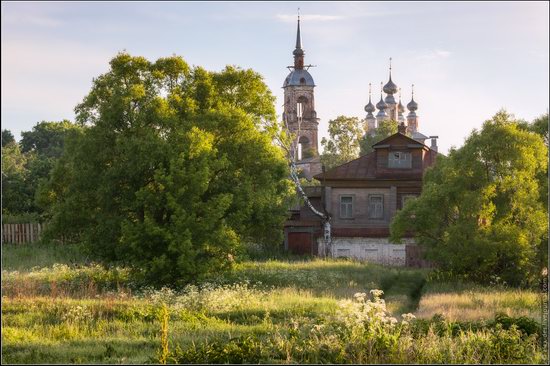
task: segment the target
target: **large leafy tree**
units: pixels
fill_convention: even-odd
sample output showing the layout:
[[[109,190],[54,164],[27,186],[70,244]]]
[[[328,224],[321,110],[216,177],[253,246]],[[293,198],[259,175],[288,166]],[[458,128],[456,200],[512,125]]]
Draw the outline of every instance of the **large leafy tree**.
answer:
[[[338,116],[337,118],[328,122],[329,139],[324,138],[320,141],[323,148],[323,152],[321,159],[324,165],[329,169],[336,166],[350,161],[358,157],[359,149],[359,140],[361,137],[362,127],[357,117]]]
[[[385,121],[380,121],[378,126],[373,133],[368,133],[363,136],[359,141],[360,151],[360,155],[364,155],[369,153],[373,151],[372,146],[378,142],[398,132],[398,122],[394,120],[383,120]]]
[[[519,124],[506,112],[502,111],[484,123],[480,131],[474,130],[461,149],[451,150],[448,157],[439,156],[436,165],[425,174],[422,196],[408,204],[395,217],[391,226],[392,239],[396,240],[408,232],[414,232],[418,241],[428,248],[427,255],[445,270],[479,281],[488,281],[491,276],[495,275],[514,285],[529,285],[536,277],[542,262],[546,261],[547,219],[547,209],[540,198],[539,174],[547,174],[547,148],[539,135],[521,129]]]
[[[210,272],[215,272],[229,265],[244,241],[280,242],[281,225],[286,216],[286,201],[291,195],[290,183],[287,178],[287,167],[281,151],[272,144],[275,123],[274,98],[260,76],[252,71],[229,66],[220,72],[209,72],[200,67],[190,68],[182,58],[174,56],[150,62],[144,58],[122,53],[112,59],[110,71],[96,78],[91,91],[76,109],[78,122],[89,127],[66,144],[66,152],[54,170],[46,195],[52,202],[52,219],[50,237],[64,237],[84,241],[90,250],[108,260],[121,260],[143,271],[147,278],[156,283],[186,283]]]

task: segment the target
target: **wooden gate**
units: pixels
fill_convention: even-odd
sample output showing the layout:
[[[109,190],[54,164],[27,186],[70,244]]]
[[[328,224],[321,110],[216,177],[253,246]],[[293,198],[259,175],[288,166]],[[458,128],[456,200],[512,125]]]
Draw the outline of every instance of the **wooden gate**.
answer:
[[[313,243],[312,233],[308,232],[288,232],[288,249],[291,253],[296,254],[313,254],[313,248],[312,241]]]

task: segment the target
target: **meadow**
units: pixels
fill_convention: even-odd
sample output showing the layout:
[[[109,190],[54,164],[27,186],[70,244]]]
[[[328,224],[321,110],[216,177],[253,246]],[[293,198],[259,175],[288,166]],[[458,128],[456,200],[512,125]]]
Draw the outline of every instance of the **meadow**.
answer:
[[[540,344],[540,295],[533,291],[506,288],[501,285],[489,286],[433,281],[428,270],[393,268],[351,261],[290,258],[282,260],[245,261],[236,265],[232,271],[180,289],[153,289],[136,281],[128,269],[121,267],[105,268],[89,261],[78,246],[64,246],[62,250],[51,244],[2,245],[2,363],[9,363],[244,363],[425,363],[436,362],[459,363],[543,363],[544,357]]]

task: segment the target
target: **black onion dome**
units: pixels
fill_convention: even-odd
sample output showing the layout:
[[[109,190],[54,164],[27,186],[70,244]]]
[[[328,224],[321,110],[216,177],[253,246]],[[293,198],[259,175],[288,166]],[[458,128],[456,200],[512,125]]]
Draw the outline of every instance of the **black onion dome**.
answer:
[[[416,111],[418,108],[418,104],[414,101],[414,97],[407,105],[407,109],[412,112]]]
[[[383,90],[386,94],[393,94],[397,92],[398,91],[398,87],[392,80],[390,75],[390,78],[388,82],[384,85]]]
[[[388,107],[386,103],[384,101],[382,97],[382,95],[380,101],[376,104],[376,108],[380,110],[384,110]]]

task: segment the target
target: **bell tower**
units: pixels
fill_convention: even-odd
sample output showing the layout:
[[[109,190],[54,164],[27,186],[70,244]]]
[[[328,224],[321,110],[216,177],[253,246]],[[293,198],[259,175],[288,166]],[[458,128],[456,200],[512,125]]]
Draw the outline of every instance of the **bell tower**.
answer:
[[[314,92],[315,84],[311,75],[307,70],[314,65],[304,65],[304,58],[305,52],[302,46],[300,23],[300,16],[298,15],[296,43],[293,53],[294,59],[294,66],[287,66],[291,72],[286,78],[283,85],[284,93],[284,103],[283,120],[291,133],[296,135],[298,144],[295,148],[297,165],[303,170],[305,176],[309,179],[314,175],[321,172],[321,166],[319,157],[318,140],[318,127],[319,121],[315,109]]]

